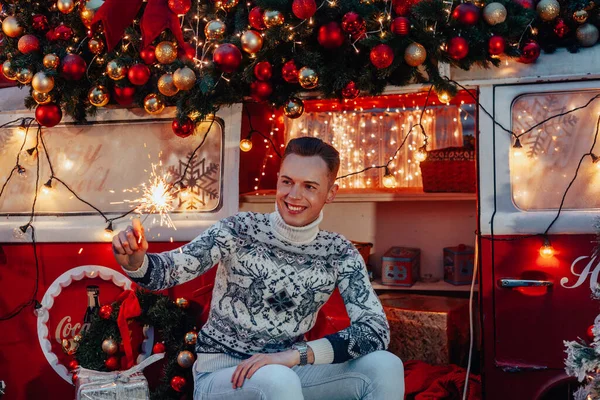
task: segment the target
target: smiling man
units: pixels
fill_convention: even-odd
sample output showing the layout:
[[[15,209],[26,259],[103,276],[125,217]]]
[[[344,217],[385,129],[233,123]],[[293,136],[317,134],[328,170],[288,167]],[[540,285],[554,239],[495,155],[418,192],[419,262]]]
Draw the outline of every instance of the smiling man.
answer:
[[[114,257],[134,281],[151,290],[161,290],[193,279],[219,263],[208,322],[199,331],[196,350],[194,399],[403,399],[404,389],[403,365],[399,358],[385,350],[389,342],[389,326],[381,305],[370,284],[363,259],[351,243],[341,235],[319,229],[324,205],[334,200],[338,187],[335,183],[340,161],[338,151],[318,138],[303,137],[291,140],[286,148],[278,177],[275,212],[268,214],[246,212],[224,219],[181,248],[158,254],[146,254],[148,244],[139,220],[113,238]],[[303,335],[314,326],[318,312],[336,287],[340,289],[351,323],[350,327],[321,339],[305,342]]]

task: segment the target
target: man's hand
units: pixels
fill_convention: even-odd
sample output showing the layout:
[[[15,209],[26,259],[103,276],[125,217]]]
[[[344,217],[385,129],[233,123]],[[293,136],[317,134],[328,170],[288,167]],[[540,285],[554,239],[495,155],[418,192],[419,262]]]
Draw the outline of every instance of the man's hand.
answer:
[[[299,352],[296,350],[288,350],[283,352],[268,354],[256,354],[240,363],[234,372],[231,380],[233,389],[242,387],[245,379],[250,379],[255,372],[260,368],[266,365],[275,364],[283,365],[291,368],[299,364],[300,360]]]
[[[145,238],[144,229],[139,219],[135,218],[133,221],[133,226],[129,226],[123,231],[121,231],[113,237],[112,243],[113,251],[117,263],[127,270],[134,271],[138,269],[142,264],[144,260],[144,257],[148,249],[148,243]]]

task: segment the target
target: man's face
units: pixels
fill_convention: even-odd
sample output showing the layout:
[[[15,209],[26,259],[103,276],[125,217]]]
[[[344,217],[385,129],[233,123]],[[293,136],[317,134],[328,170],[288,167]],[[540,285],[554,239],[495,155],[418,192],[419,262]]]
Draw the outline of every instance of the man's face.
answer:
[[[337,184],[331,185],[327,165],[321,157],[317,156],[305,157],[290,153],[284,160],[278,175],[276,202],[281,216],[288,225],[299,227],[307,225],[316,220],[325,204],[333,201],[338,188]]]

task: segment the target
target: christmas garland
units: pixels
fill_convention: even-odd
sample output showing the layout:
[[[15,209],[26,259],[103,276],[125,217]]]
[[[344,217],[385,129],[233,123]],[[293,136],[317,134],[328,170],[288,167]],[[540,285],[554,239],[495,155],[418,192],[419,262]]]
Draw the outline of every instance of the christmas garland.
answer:
[[[580,46],[591,46],[598,41],[598,7],[590,0],[541,0],[533,10],[533,0],[473,0],[469,2],[446,0],[256,0],[251,4],[234,0],[197,1],[187,0],[133,0],[125,2],[117,0],[57,0],[50,3],[33,0],[13,1],[0,0],[4,38],[0,38],[2,69],[7,78],[32,87],[25,106],[36,109],[36,118],[43,126],[52,126],[61,121],[63,110],[77,121],[83,121],[100,107],[110,104],[143,106],[149,114],[159,114],[168,104],[178,107],[173,129],[180,137],[191,134],[195,123],[221,106],[240,102],[249,97],[283,107],[287,117],[298,117],[303,111],[302,101],[296,97],[299,92],[318,89],[323,97],[356,98],[360,93],[377,95],[388,85],[403,85],[413,82],[431,82],[443,102],[457,89],[439,73],[440,62],[460,68],[499,66],[501,54],[528,63],[536,61],[542,48],[549,52],[562,45],[575,52]]]
[[[73,369],[79,365],[85,368],[100,371],[111,371],[119,368],[119,349],[124,346],[126,354],[127,343],[122,343],[122,331],[119,327],[119,318],[123,307],[137,309],[136,300],[139,304],[138,315],[132,319],[140,324],[154,327],[155,337],[160,336],[163,340],[154,344],[153,353],[165,352],[165,364],[160,385],[151,391],[151,399],[181,399],[182,393],[193,394],[192,366],[195,356],[196,335],[194,318],[187,311],[189,304],[187,300],[179,297],[175,303],[166,296],[145,291],[125,292],[124,300],[102,306],[97,314],[93,316],[90,328],[78,338],[79,344],[75,353],[75,362],[68,366]]]

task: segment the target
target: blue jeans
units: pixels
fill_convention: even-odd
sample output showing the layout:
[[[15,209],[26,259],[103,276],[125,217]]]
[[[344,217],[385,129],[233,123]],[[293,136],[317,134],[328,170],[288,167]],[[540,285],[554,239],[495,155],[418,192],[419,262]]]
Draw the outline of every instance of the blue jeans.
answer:
[[[232,388],[231,378],[236,368],[227,368],[210,373],[196,373],[195,379],[194,400],[308,400],[339,400],[359,399],[372,400],[402,400],[404,396],[404,374],[402,361],[395,355],[386,351],[377,351],[345,363],[335,364],[297,366],[291,369],[281,365],[268,365],[261,368],[237,390]]]

